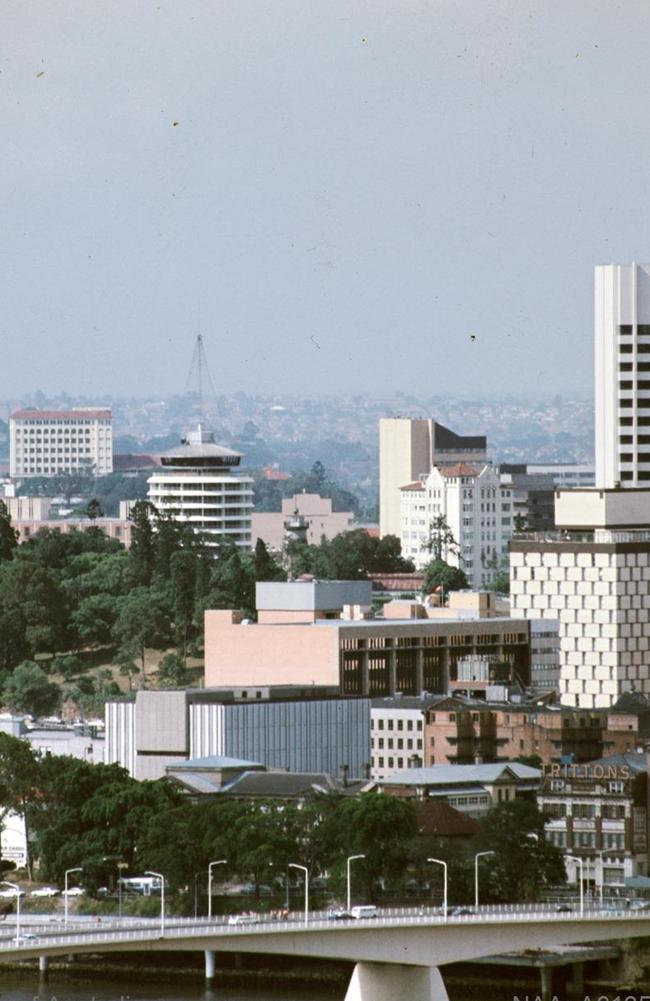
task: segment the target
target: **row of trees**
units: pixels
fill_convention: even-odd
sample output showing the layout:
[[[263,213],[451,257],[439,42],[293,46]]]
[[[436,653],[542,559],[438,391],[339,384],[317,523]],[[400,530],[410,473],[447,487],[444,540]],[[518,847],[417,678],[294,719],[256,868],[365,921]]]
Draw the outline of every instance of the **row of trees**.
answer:
[[[416,809],[411,801],[369,792],[359,796],[314,794],[300,807],[293,803],[240,801],[223,798],[189,801],[169,781],[137,782],[117,765],[93,765],[67,757],[37,757],[26,743],[0,733],[0,803],[25,817],[29,833],[30,869],[37,863],[39,878],[60,882],[66,869],[83,865],[84,883],[90,889],[113,882],[117,860],[127,864],[132,875],[151,869],[164,873],[173,890],[190,885],[196,873],[205,873],[209,862],[218,857],[229,860],[222,876],[252,881],[257,886],[284,880],[289,861],[306,865],[312,878],[325,875],[330,892],[342,894],[347,855],[364,854],[355,870],[355,884],[365,899],[376,899],[384,892],[404,893],[406,879],[415,879],[421,887],[435,891],[437,875],[426,860],[432,856],[448,860],[451,898],[459,902],[471,900],[474,852],[495,851],[481,886],[484,900],[534,899],[541,887],[565,879],[560,852],[543,841],[543,817],[532,803],[517,801],[496,806],[482,824],[478,835],[459,847],[449,847],[449,839],[419,836]]]

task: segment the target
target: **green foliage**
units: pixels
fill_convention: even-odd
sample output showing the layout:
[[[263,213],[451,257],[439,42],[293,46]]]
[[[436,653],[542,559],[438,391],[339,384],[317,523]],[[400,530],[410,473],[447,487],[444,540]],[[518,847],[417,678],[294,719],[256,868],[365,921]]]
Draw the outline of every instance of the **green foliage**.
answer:
[[[78,656],[70,655],[62,655],[53,658],[49,666],[49,674],[59,674],[66,682],[75,676],[81,674],[85,669],[83,663]]]
[[[161,660],[158,669],[157,683],[159,688],[180,688],[186,686],[189,682],[189,674],[182,657],[175,653],[165,654]]]
[[[256,511],[275,512],[282,510],[282,500],[303,492],[314,493],[332,500],[332,509],[337,512],[350,511],[356,516],[361,512],[359,498],[330,479],[321,461],[316,461],[309,473],[297,471],[292,473],[288,480],[268,480],[260,473],[254,474],[254,502]]]
[[[429,538],[424,547],[433,555],[434,560],[440,561],[447,558],[449,554],[455,555],[459,554],[460,548],[444,515],[437,515],[432,521],[429,528]]]
[[[319,546],[294,543],[287,549],[293,577],[307,572],[321,579],[333,579],[352,580],[367,579],[370,573],[412,572],[413,564],[401,556],[401,547],[397,537],[389,535],[379,538],[370,535],[362,528],[338,534],[331,540],[322,539]]]
[[[484,562],[485,569],[489,571],[489,580],[487,586],[492,590],[504,594],[509,594],[510,584],[509,561],[507,556],[498,557],[494,552],[491,557]]]
[[[423,593],[428,594],[440,587],[445,595],[451,591],[461,590],[468,587],[468,582],[465,573],[460,569],[449,564],[443,560],[436,558],[427,563],[423,569],[424,578],[423,587]]]
[[[500,803],[493,807],[481,822],[479,841],[482,850],[491,850],[495,852],[486,875],[486,899],[497,901],[524,901],[535,900],[543,887],[564,883],[566,878],[562,852],[554,846],[546,842],[544,834],[544,817],[535,804],[525,800],[517,799],[513,801]]]
[[[140,657],[143,680],[145,675],[145,648],[165,649],[169,645],[171,638],[171,619],[165,595],[159,590],[142,586],[119,599],[117,619],[113,628],[113,637],[123,651],[127,651],[134,657]]]
[[[99,518],[104,517],[104,513],[100,502],[97,498],[93,497],[88,503],[85,510],[85,516],[92,520]]]
[[[12,559],[18,544],[18,532],[13,528],[7,507],[4,501],[0,500],[0,562]]]
[[[5,683],[2,695],[3,700],[8,706],[12,712],[30,714],[36,717],[48,715],[58,706],[60,699],[60,690],[57,686],[49,682],[47,676],[35,662],[27,660],[17,666]]]

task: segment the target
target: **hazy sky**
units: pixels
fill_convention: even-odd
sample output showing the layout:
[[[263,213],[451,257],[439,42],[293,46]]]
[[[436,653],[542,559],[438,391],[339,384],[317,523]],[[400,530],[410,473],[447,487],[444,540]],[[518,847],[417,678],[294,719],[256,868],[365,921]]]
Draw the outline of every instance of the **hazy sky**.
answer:
[[[0,7],[1,289],[0,397],[34,391],[155,395],[182,392],[199,323],[217,390],[263,392],[410,390],[425,393],[588,393],[592,381],[593,264],[650,260],[650,4],[645,0],[498,0],[210,0],[4,0]]]

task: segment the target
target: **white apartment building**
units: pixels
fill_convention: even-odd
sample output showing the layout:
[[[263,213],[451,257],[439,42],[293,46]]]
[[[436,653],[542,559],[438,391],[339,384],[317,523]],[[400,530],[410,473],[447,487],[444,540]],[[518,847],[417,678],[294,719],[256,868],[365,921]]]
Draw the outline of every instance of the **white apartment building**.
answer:
[[[200,424],[197,430],[187,435],[177,447],[161,455],[162,468],[154,473],[148,480],[148,500],[162,513],[166,513],[204,535],[207,541],[213,544],[230,541],[246,552],[251,550],[251,520],[253,505],[252,478],[231,471],[240,465],[241,454],[216,444],[212,433],[204,431]]]
[[[496,469],[488,464],[477,466],[465,463],[450,466],[434,467],[428,475],[420,480],[403,486],[401,490],[401,529],[400,536],[403,556],[414,561],[417,567],[425,565],[433,556],[426,546],[430,538],[432,525],[437,517],[443,516],[458,546],[443,546],[442,558],[452,565],[459,566],[465,573],[471,587],[479,587],[489,582],[494,573],[488,564],[496,558],[498,562],[507,556],[507,546],[513,530],[513,502],[511,485],[502,483]]]
[[[10,417],[10,477],[19,479],[32,476],[54,476],[64,473],[75,473],[87,471],[96,475],[105,475],[113,472],[112,427],[112,414],[110,409],[93,407],[58,410],[23,409],[16,412]]]
[[[454,464],[461,462],[486,462],[486,436],[464,436],[458,435],[430,418],[393,417],[379,419],[380,533],[382,539],[386,534],[400,535],[401,525],[400,490],[403,485],[427,475],[434,465]]]
[[[601,265],[595,269],[595,412],[596,486],[606,488],[650,487],[650,265]]]

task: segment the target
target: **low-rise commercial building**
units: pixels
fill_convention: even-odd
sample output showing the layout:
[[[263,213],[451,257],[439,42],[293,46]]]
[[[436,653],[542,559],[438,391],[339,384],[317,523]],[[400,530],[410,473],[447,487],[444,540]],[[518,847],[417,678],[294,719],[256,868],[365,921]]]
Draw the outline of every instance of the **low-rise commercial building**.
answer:
[[[367,602],[362,592],[351,601],[345,589],[365,582],[320,582],[298,581],[283,585],[257,584],[258,623],[252,623],[237,610],[208,610],[205,614],[205,685],[228,687],[240,685],[244,678],[249,685],[308,684],[337,686],[343,696],[417,695],[422,692],[446,693],[450,680],[455,680],[458,660],[473,655],[492,655],[504,662],[523,685],[529,684],[529,625],[525,620],[509,618],[430,617],[420,603],[398,603],[408,607],[409,618],[394,619],[389,605],[384,608],[384,618],[367,618],[371,592],[369,583]],[[322,609],[321,590],[331,594],[330,607]]]
[[[485,815],[493,805],[521,798],[533,800],[541,782],[542,773],[538,770],[516,762],[474,765],[439,765],[427,768],[412,768],[377,781],[372,785],[377,791],[396,796],[421,800],[435,798],[443,800],[460,812],[475,816]]]
[[[106,729],[106,763],[119,763],[138,779],[156,779],[164,776],[167,769],[191,759],[217,755],[259,762],[268,768],[307,772],[323,772],[338,777],[345,765],[350,776],[362,776],[368,773],[370,758],[370,702],[363,698],[344,699],[336,697],[336,689],[285,686],[270,689],[254,685],[227,690],[193,689],[182,691],[139,690],[133,702],[108,702],[105,709]]]
[[[582,876],[584,889],[605,893],[611,888],[621,888],[628,878],[648,875],[648,831],[647,760],[645,754],[632,753],[610,756],[582,765],[555,765],[547,769],[538,796],[538,805],[546,816],[545,835],[547,840],[565,853],[567,871],[570,882],[577,883]]]

